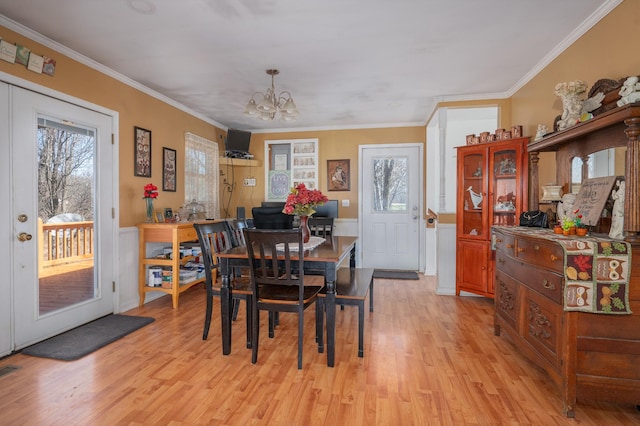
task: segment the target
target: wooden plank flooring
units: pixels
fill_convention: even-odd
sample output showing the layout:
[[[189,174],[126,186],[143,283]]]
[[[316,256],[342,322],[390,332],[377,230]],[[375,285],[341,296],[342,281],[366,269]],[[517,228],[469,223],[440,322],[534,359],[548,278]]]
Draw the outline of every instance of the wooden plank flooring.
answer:
[[[357,307],[348,306],[337,312],[338,331],[335,369],[326,367],[326,354],[318,354],[314,340],[314,307],[306,311],[303,370],[296,370],[296,322],[294,314],[283,314],[274,339],[268,339],[264,313],[258,365],[251,365],[251,351],[245,348],[244,307],[233,326],[233,354],[222,357],[219,320],[219,302],[216,298],[212,328],[207,342],[201,340],[204,315],[204,291],[200,285],[182,294],[179,309],[173,310],[168,296],[126,313],[154,317],[157,321],[77,361],[63,362],[17,354],[0,360],[0,368],[11,365],[21,367],[0,378],[0,425],[247,425],[252,424],[285,425],[610,425],[640,424],[640,412],[632,405],[578,403],[575,419],[564,419],[559,394],[544,372],[531,365],[504,337],[493,336],[493,301],[484,298],[435,295],[433,279],[422,277],[419,281],[375,280],[375,312],[365,314],[365,358],[357,358]]]

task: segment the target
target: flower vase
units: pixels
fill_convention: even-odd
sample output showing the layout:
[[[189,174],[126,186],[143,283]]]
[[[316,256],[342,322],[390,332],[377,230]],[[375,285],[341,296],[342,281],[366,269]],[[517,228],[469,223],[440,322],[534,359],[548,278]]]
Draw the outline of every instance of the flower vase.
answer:
[[[145,197],[146,207],[146,222],[149,223],[153,223],[154,221],[154,215],[153,198],[147,197],[146,199]]]
[[[586,236],[587,234],[588,229],[586,228],[577,228],[576,231],[576,235],[581,236]]]
[[[299,226],[302,232],[303,242],[303,243],[307,243],[309,241],[311,233],[308,224],[308,216],[301,216],[300,219],[300,224]]]

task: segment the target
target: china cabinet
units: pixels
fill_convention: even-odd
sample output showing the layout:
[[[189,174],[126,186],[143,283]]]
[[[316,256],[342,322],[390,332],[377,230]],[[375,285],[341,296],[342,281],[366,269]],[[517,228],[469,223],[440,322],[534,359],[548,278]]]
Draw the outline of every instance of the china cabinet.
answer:
[[[520,138],[459,147],[457,153],[457,171],[458,177],[456,231],[456,294],[465,291],[493,298],[494,290],[493,281],[494,257],[490,247],[491,225],[516,225],[520,213],[526,210],[528,195],[527,185],[528,163],[526,158],[528,138]]]

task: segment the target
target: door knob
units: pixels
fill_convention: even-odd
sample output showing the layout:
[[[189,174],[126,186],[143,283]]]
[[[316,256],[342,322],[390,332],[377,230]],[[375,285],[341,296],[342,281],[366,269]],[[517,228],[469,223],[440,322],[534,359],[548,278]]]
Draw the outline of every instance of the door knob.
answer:
[[[19,233],[17,239],[22,242],[28,241],[32,239],[32,235],[24,232]]]

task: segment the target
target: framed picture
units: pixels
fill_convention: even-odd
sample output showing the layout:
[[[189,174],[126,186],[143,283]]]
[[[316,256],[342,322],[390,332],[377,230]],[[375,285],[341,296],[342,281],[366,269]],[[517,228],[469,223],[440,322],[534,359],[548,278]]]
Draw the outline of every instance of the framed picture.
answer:
[[[151,177],[151,131],[135,126],[134,129],[134,136],[135,140],[134,147],[134,176]]]
[[[328,191],[350,191],[350,159],[344,159],[342,160],[327,160],[327,183]]]
[[[155,216],[154,218],[156,223],[165,223],[163,211],[161,210],[156,210],[155,212]]]
[[[164,216],[165,222],[170,223],[174,222],[174,217],[173,213],[172,208],[164,208]]]
[[[163,191],[176,192],[176,150],[164,147],[163,150]]]

